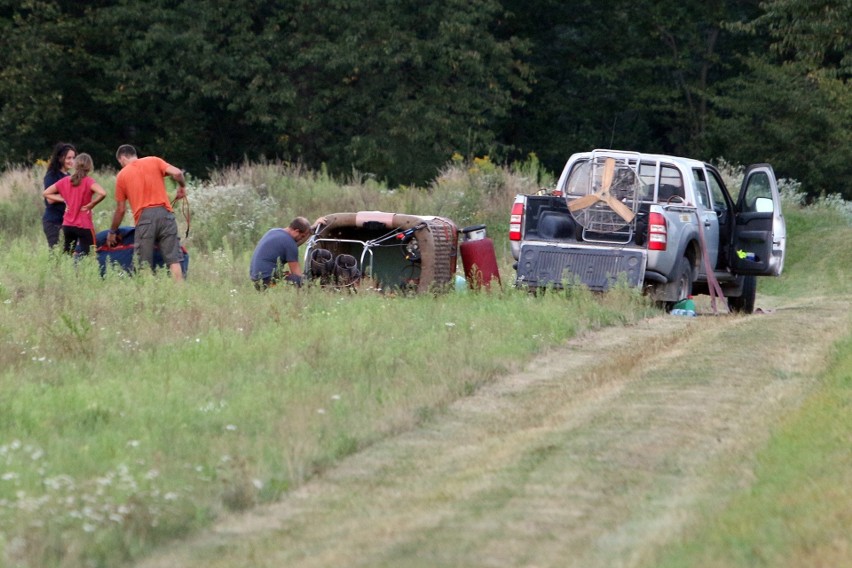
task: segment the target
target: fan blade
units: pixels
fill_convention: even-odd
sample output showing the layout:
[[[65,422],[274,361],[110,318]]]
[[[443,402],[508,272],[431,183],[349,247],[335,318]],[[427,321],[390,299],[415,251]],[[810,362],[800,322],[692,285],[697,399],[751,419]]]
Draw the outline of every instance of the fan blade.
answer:
[[[632,221],[635,215],[631,209],[621,201],[609,194],[602,196],[602,200],[626,222],[628,223]]]
[[[602,177],[602,187],[600,193],[605,193],[609,190],[612,183],[614,177],[615,163],[615,158],[607,158],[605,162],[604,169]]]
[[[570,212],[575,212],[586,208],[592,205],[600,200],[599,194],[588,194],[568,202],[568,208]]]

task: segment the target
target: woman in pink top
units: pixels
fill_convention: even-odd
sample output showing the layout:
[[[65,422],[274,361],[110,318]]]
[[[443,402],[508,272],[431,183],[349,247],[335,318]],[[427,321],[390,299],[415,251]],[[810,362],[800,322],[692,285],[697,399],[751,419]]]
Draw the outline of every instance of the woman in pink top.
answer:
[[[93,169],[92,157],[84,152],[75,157],[73,175],[61,179],[44,190],[43,196],[50,202],[64,202],[66,206],[62,226],[64,237],[64,253],[73,254],[78,243],[84,255],[88,254],[95,241],[94,225],[92,219],[92,209],[105,198],[106,194],[103,188],[92,178],[88,175]]]

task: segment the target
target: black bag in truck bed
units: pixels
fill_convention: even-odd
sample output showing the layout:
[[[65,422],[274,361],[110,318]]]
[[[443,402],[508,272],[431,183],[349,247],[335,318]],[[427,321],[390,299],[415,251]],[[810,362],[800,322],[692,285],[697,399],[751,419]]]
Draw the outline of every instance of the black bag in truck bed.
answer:
[[[521,246],[517,270],[517,283],[534,287],[552,286],[556,288],[562,288],[564,284],[583,284],[595,291],[605,291],[622,279],[629,286],[640,286],[644,280],[646,250],[628,249],[596,248],[580,249],[575,247],[567,248],[551,245],[526,243]]]

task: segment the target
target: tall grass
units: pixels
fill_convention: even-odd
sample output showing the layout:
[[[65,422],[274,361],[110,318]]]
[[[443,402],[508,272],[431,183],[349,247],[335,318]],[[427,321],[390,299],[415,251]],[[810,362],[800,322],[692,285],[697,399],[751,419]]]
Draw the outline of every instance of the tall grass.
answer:
[[[849,277],[848,266],[852,266],[852,250],[848,245],[852,224],[852,203],[844,201],[836,195],[821,197],[806,206],[804,196],[793,181],[782,186],[784,199],[783,204],[788,237],[784,274],[779,278],[760,278],[758,286],[761,293],[792,296],[823,295],[842,295],[852,291],[852,281]]]
[[[487,157],[475,159],[471,164],[456,159],[444,167],[434,181],[426,188],[403,187],[390,188],[370,177],[356,172],[344,180],[333,179],[324,171],[310,171],[297,164],[265,163],[228,168],[215,173],[207,183],[191,184],[188,193],[193,212],[192,231],[194,247],[206,252],[227,246],[237,254],[250,249],[268,227],[286,225],[294,216],[303,215],[312,219],[327,213],[367,210],[378,210],[449,217],[461,227],[476,224],[486,224],[491,235],[498,238],[506,236],[508,211],[515,193],[534,191],[540,183],[552,183],[552,176],[543,170],[532,154],[527,161],[508,167],[494,165]]]
[[[490,234],[499,239],[507,234],[508,212],[515,193],[534,191],[541,185],[552,184],[553,176],[544,170],[533,154],[526,161],[500,167],[484,156],[469,163],[457,158],[446,165],[426,188],[401,186],[393,188],[355,171],[346,179],[334,179],[325,171],[311,171],[297,164],[274,162],[244,164],[213,172],[208,180],[190,180],[188,191],[191,219],[189,246],[194,250],[206,253],[224,249],[237,256],[250,250],[269,227],[286,225],[295,216],[303,215],[312,219],[328,213],[368,210],[378,210],[449,217],[459,225],[486,224]],[[0,175],[0,235],[10,238],[25,236],[35,238],[40,232],[40,217],[44,206],[41,198],[43,166],[30,168],[9,168]],[[108,198],[93,212],[96,230],[107,229],[111,220],[114,202]],[[100,169],[93,175],[111,196],[116,173],[110,169]],[[133,224],[129,213],[124,223]]]
[[[11,566],[113,566],[137,557],[157,544],[202,527],[224,511],[241,509],[274,499],[351,452],[435,416],[448,404],[537,353],[584,329],[636,320],[651,310],[635,291],[620,289],[602,298],[578,291],[534,297],[508,287],[488,293],[407,296],[330,292],[309,286],[299,291],[283,286],[259,295],[246,279],[248,256],[254,235],[297,214],[317,215],[344,209],[379,208],[449,216],[459,222],[503,223],[514,192],[528,181],[482,159],[476,164],[450,164],[430,188],[386,188],[356,176],[341,185],[323,175],[278,163],[227,169],[208,183],[193,185],[190,194],[196,213],[189,281],[178,287],[164,274],[134,276],[111,270],[102,279],[94,257],[79,260],[48,253],[38,229],[40,174],[25,175],[19,203],[13,196],[0,202],[0,210],[15,210],[37,228],[29,230],[0,229],[0,477],[0,560]],[[241,195],[252,207],[221,204],[232,195]],[[219,196],[205,205],[201,196]]]
[[[278,288],[259,295],[245,282],[235,283],[228,260],[211,259],[181,288],[164,278],[143,275],[130,279],[114,272],[102,280],[94,263],[51,258],[16,240],[3,262],[4,277],[0,389],[0,530],[6,559],[23,566],[115,565],[153,544],[203,525],[220,512],[274,499],[337,459],[388,434],[409,428],[528,356],[586,328],[632,320],[642,314],[646,305],[630,291],[597,303],[582,293],[534,298],[517,291],[410,298]]]
[[[0,233],[10,236],[23,236],[32,238],[36,235],[41,233],[41,216],[44,207],[41,195],[43,172],[42,168],[10,167],[0,173]]]

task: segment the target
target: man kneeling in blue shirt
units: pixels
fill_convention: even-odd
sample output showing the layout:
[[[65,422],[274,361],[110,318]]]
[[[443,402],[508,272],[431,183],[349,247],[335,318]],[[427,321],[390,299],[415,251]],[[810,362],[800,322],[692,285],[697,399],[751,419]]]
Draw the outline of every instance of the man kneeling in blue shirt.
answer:
[[[257,290],[265,290],[282,280],[290,282],[297,286],[301,286],[303,274],[298,257],[298,245],[307,240],[318,224],[325,224],[325,218],[318,219],[312,227],[306,218],[302,217],[294,218],[287,228],[272,228],[259,241],[253,253],[250,266],[250,277]]]

